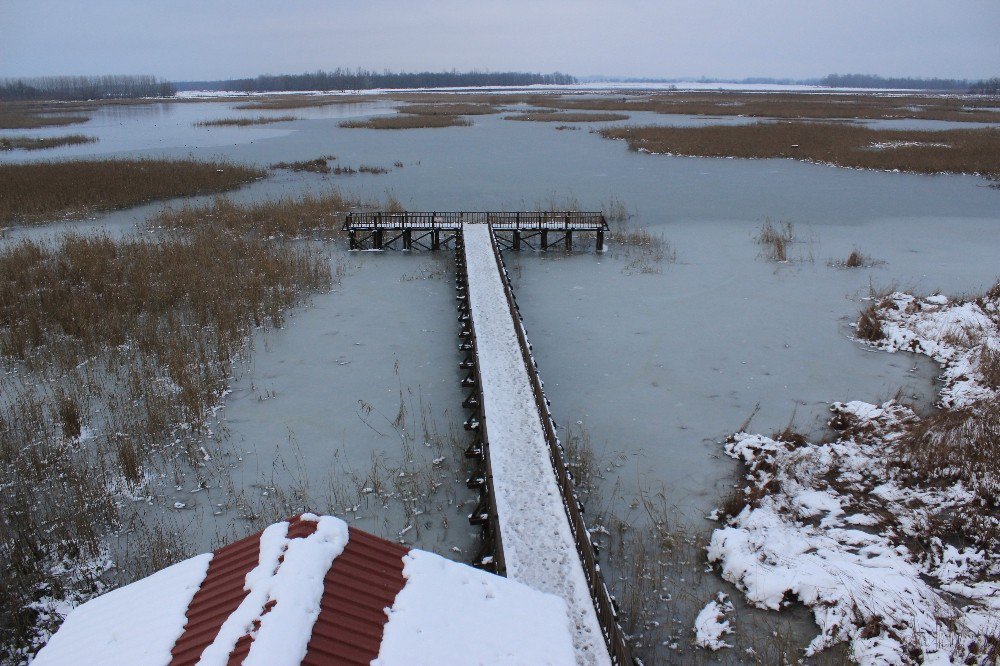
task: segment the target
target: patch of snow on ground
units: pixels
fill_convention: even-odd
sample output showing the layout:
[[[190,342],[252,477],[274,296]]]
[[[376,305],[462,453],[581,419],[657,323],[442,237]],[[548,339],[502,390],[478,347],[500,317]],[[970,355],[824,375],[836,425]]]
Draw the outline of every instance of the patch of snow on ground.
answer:
[[[504,554],[508,577],[541,591],[556,594],[566,601],[574,627],[574,643],[581,664],[607,664],[610,660],[578,554],[543,432],[541,421],[521,352],[487,225],[466,224],[463,231],[470,297],[484,398],[484,412],[489,441],[489,454]]]
[[[445,664],[491,665],[495,664],[552,665],[571,665],[577,662],[565,603],[561,598],[535,590],[509,579],[498,577],[429,553],[414,550],[405,556],[403,574],[407,582],[387,612],[389,619],[385,626],[379,655],[372,666],[415,666]]]
[[[186,610],[205,577],[212,555],[205,554],[178,563],[137,582],[93,599],[71,611],[59,630],[31,662],[39,666],[89,663],[93,664],[131,666],[138,664],[168,664],[171,660],[171,650],[186,624]]]
[[[905,544],[927,540],[929,522],[979,499],[960,483],[924,486],[902,478],[889,463],[903,429],[920,418],[910,409],[893,401],[877,405],[856,401],[833,404],[834,420],[844,432],[834,442],[786,442],[756,434],[738,433],[726,444],[726,453],[747,464],[747,495],[757,498],[713,534],[708,550],[709,560],[720,565],[723,577],[738,586],[752,605],[777,610],[797,599],[811,608],[820,632],[806,651],[811,655],[835,643],[849,641],[851,658],[863,664],[987,663],[982,651],[987,640],[1000,641],[1000,553],[943,543],[937,536],[920,552],[911,551]],[[920,299],[898,292],[883,300],[879,308],[886,339],[875,344],[890,351],[906,350],[928,354],[944,366],[941,403],[947,410],[997,400],[997,390],[985,384],[977,362],[983,345],[1000,345],[997,301],[953,302],[942,296]]]
[[[715,600],[710,601],[699,613],[696,618],[694,627],[696,635],[695,641],[698,646],[710,649],[714,651],[725,648],[733,647],[721,638],[733,632],[729,621],[724,619],[725,615],[733,611],[733,606],[725,594],[720,592]]]

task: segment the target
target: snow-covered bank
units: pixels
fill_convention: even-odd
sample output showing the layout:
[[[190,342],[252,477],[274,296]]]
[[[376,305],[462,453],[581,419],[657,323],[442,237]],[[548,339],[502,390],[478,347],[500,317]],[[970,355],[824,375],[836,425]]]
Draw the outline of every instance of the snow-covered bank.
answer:
[[[879,406],[862,402],[834,403],[832,425],[838,432],[831,442],[812,442],[786,432],[772,437],[738,432],[726,445],[726,453],[747,465],[746,487],[742,489],[741,511],[713,533],[708,556],[755,606],[777,610],[797,600],[809,606],[821,631],[806,650],[810,655],[840,641],[850,641],[850,656],[861,664],[993,663],[1000,650],[1000,480],[994,460],[1000,441],[1000,410],[997,405],[997,352],[1000,348],[1000,287],[980,299],[954,302],[940,295],[922,299],[897,292],[882,299],[870,311],[878,323],[872,344],[889,351],[905,350],[927,354],[943,365],[940,412],[922,417],[893,399]]]

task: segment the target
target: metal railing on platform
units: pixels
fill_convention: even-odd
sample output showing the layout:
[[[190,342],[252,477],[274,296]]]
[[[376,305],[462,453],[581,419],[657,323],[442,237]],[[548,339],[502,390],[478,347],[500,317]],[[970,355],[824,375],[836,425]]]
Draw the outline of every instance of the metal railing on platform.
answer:
[[[551,212],[533,211],[511,212],[413,212],[407,211],[399,212],[376,211],[372,212],[352,212],[345,215],[344,230],[404,229],[423,230],[457,230],[464,224],[491,224],[496,230],[576,230],[587,231],[606,230],[608,226],[603,214],[599,212],[571,211]]]

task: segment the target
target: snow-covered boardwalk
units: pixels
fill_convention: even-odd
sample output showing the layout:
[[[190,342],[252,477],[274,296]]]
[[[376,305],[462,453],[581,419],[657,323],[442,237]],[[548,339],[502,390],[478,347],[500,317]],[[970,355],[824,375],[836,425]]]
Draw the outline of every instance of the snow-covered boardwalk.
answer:
[[[488,224],[466,224],[463,230],[468,286],[483,400],[482,410],[488,439],[487,451],[492,474],[493,492],[507,576],[539,590],[555,594],[565,599],[573,628],[578,664],[610,664],[611,662],[563,500],[531,382],[518,339],[516,324],[509,306]]]

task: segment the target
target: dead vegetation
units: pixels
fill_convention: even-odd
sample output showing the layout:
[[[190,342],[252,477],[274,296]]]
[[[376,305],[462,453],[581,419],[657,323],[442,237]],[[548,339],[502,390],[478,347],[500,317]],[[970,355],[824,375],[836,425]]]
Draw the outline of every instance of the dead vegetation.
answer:
[[[242,127],[294,121],[300,119],[295,116],[287,115],[281,116],[261,116],[254,118],[227,118],[195,122],[195,126],[204,127],[214,127],[235,126]]]
[[[660,126],[605,128],[599,131],[605,138],[626,140],[631,150],[682,156],[757,158],[787,158],[852,168],[929,174],[946,173],[977,175],[994,180],[1000,179],[1000,129],[922,131],[906,130],[879,130],[851,124],[800,122],[768,122],[733,126],[677,127]]]
[[[0,200],[0,224],[27,224],[48,222],[57,219],[80,218],[95,212],[123,208],[155,200],[225,191],[263,177],[267,174],[260,169],[223,161],[148,159],[122,159],[50,161],[15,164],[0,164],[0,190],[4,195]]]
[[[441,103],[443,104],[409,104],[396,110],[401,113],[410,114],[436,116],[440,115],[453,116],[496,114],[500,111],[497,107],[489,104]]]
[[[349,211],[378,206],[374,202],[368,203],[349,197],[335,189],[326,194],[318,196],[307,194],[300,197],[237,204],[225,197],[217,197],[211,204],[199,205],[185,205],[180,208],[167,208],[152,218],[149,225],[160,228],[194,230],[206,227],[220,229],[236,233],[251,233],[261,237],[316,238],[340,238],[342,234],[343,214]]]
[[[51,608],[88,597],[103,588],[105,574],[114,561],[104,540],[110,531],[126,528],[132,499],[146,498],[149,478],[177,478],[179,468],[205,470],[210,419],[232,376],[234,360],[245,351],[253,329],[281,325],[287,309],[301,302],[308,292],[327,288],[332,278],[328,259],[303,246],[231,234],[205,227],[189,233],[113,239],[107,236],[63,236],[52,243],[18,240],[0,248],[0,481],[0,557],[10,564],[0,591],[0,659],[16,661],[28,655],[60,619]],[[145,539],[145,528],[135,538]]]
[[[832,259],[828,261],[828,265],[835,268],[842,268],[846,269],[859,268],[869,268],[881,265],[885,263],[884,261],[871,257],[855,247],[845,260],[838,260]]]
[[[288,162],[281,162],[270,164],[268,168],[273,169],[279,169],[295,171],[305,171],[324,174],[329,174],[332,170],[327,162],[336,160],[336,157],[332,155],[327,155],[311,160]]]
[[[33,104],[8,104],[0,103],[0,129],[29,129],[85,123],[89,120],[89,116],[72,113],[60,112],[55,113],[49,112],[43,107]]]
[[[567,123],[590,122],[606,122],[626,120],[630,117],[624,114],[612,113],[580,113],[558,112],[530,112],[521,114],[504,116],[505,120],[540,122],[558,122]]]
[[[70,145],[84,144],[97,142],[98,138],[77,134],[52,137],[0,137],[0,150],[38,150]]]
[[[378,116],[363,120],[350,120],[341,122],[339,127],[387,130],[397,130],[419,128],[440,128],[456,126],[471,126],[472,122],[456,115],[421,115],[403,114],[384,116]]]
[[[539,107],[572,110],[631,112],[640,111],[670,114],[792,119],[805,118],[822,120],[841,119],[874,120],[911,119],[968,122],[1000,122],[1000,114],[989,109],[996,104],[986,100],[976,100],[954,96],[849,94],[703,92],[679,91],[673,92],[641,93],[624,96],[617,94],[566,97],[558,95],[535,95],[523,101]]]
[[[789,247],[795,240],[792,223],[788,221],[779,221],[776,225],[770,218],[766,218],[755,238],[755,242],[763,247],[763,255],[767,261],[782,263],[789,261],[788,251]]]
[[[280,95],[268,97],[257,98],[253,101],[236,105],[234,108],[238,110],[278,110],[308,108],[314,108],[333,105],[353,104],[377,101],[382,97],[371,95]]]

